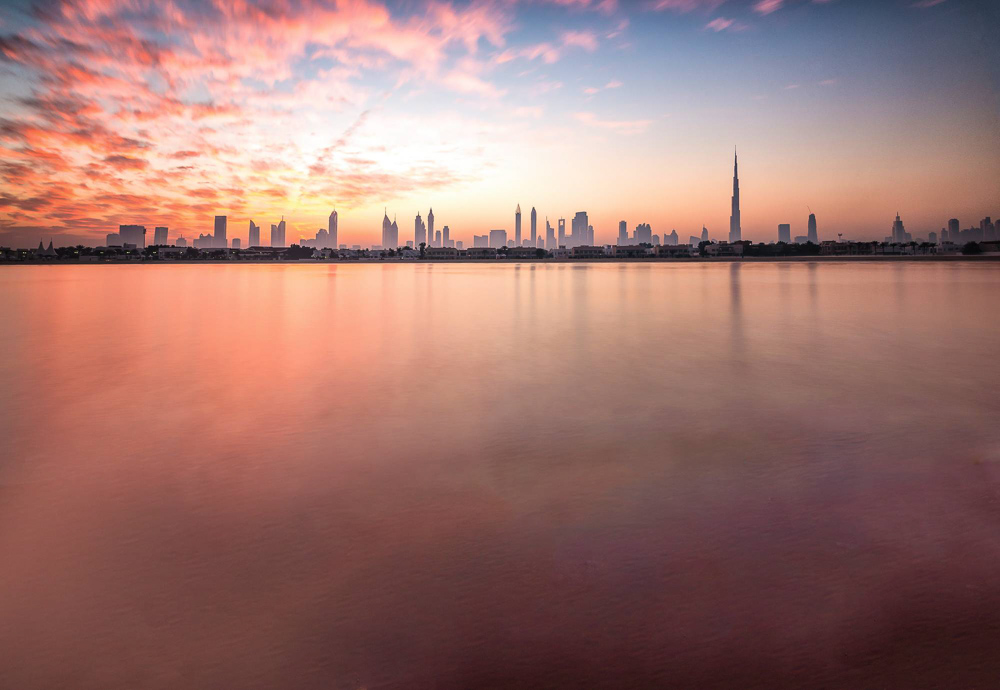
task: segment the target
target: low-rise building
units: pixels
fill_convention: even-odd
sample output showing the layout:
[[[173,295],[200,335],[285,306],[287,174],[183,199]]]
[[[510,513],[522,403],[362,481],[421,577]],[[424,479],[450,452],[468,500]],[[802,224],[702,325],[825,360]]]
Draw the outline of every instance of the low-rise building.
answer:
[[[472,247],[464,250],[464,258],[471,259],[480,260],[497,259],[497,249],[492,247]]]
[[[679,244],[675,245],[662,245],[656,248],[656,255],[661,258],[688,258],[697,255],[697,248],[693,249],[691,244]]]
[[[459,257],[459,250],[453,247],[427,247],[424,251],[424,258],[434,260],[457,260]]]
[[[571,258],[576,259],[601,259],[608,258],[609,254],[605,250],[605,248],[600,246],[580,245],[581,246],[576,246],[571,249]]]

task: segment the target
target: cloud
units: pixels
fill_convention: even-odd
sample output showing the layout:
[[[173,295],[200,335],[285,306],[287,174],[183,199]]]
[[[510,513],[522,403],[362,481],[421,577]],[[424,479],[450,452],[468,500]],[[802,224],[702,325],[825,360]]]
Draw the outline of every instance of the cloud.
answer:
[[[605,84],[604,89],[613,89],[620,88],[624,84],[620,81],[616,80],[612,80]]]
[[[596,36],[593,32],[585,31],[567,31],[562,34],[562,42],[565,47],[574,46],[582,48],[590,52],[596,51],[598,44],[598,40]]]
[[[654,0],[651,4],[651,9],[658,11],[669,10],[683,13],[692,12],[698,10],[703,10],[707,12],[713,11],[725,2],[725,0]]]
[[[917,8],[928,8],[943,4],[947,0],[920,0],[912,4],[911,6]]]
[[[721,32],[729,29],[736,30],[741,27],[735,20],[723,17],[719,17],[707,23],[704,28],[717,32]]]
[[[766,16],[782,8],[785,0],[760,0],[754,4],[753,11]]]
[[[574,118],[581,123],[587,126],[611,131],[627,135],[643,133],[652,124],[652,120],[606,120],[600,118],[592,112],[578,112],[574,114]]]
[[[818,85],[823,86],[832,86],[838,83],[838,80],[835,78],[829,78],[831,79],[826,79],[819,82],[818,81]]]

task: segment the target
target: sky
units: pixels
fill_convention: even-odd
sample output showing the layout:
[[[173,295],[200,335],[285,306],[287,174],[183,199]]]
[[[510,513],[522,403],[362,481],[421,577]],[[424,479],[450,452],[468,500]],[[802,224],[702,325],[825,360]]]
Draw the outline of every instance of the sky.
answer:
[[[283,215],[289,242],[312,237],[336,208],[342,244],[378,244],[383,213],[398,219],[401,242],[413,238],[414,217],[433,208],[437,228],[449,224],[452,238],[466,241],[497,227],[513,232],[515,206],[538,211],[539,226],[587,210],[599,244],[615,241],[619,221],[650,223],[658,235],[676,229],[682,242],[705,226],[721,240],[728,235],[734,147],[739,150],[743,238],[773,242],[778,223],[792,223],[792,235],[805,234],[807,214],[816,213],[821,239],[883,239],[898,211],[914,236],[938,230],[955,216],[965,228],[1000,212],[1000,4],[986,0],[452,0],[390,2],[364,0],[0,0],[0,246],[98,244],[120,224],[167,225],[171,239],[212,233],[214,215],[228,215],[228,235],[246,240],[251,218],[267,232]]]

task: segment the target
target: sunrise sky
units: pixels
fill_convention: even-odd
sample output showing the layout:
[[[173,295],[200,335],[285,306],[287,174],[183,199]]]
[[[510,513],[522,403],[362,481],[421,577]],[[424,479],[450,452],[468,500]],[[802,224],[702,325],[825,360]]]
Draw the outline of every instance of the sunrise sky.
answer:
[[[99,243],[121,223],[170,226],[170,238],[211,233],[214,214],[229,215],[229,237],[246,238],[250,218],[267,230],[284,213],[290,242],[314,235],[334,207],[339,211],[341,243],[378,243],[383,209],[398,217],[401,241],[413,238],[413,217],[433,206],[438,227],[448,224],[459,241],[498,227],[512,230],[514,206],[538,208],[539,224],[586,209],[601,243],[614,241],[619,220],[651,223],[656,234],[677,230],[683,241],[706,224],[713,236],[727,236],[734,145],[740,151],[743,237],[755,241],[772,241],[781,221],[802,235],[810,208],[819,218],[820,238],[882,239],[898,211],[915,236],[938,230],[955,216],[967,227],[986,215],[1000,216],[1000,17],[994,3],[957,0],[564,0],[382,3],[375,0],[82,0],[4,3],[0,14],[0,245],[29,246],[51,237],[58,244]]]

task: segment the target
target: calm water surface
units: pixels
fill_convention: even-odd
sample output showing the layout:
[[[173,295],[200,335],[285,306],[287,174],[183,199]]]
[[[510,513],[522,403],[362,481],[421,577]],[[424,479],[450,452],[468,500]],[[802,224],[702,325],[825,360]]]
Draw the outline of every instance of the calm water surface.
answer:
[[[1000,266],[940,263],[690,265],[236,265],[0,267],[0,684],[4,688],[793,688],[988,688],[1000,675]]]

